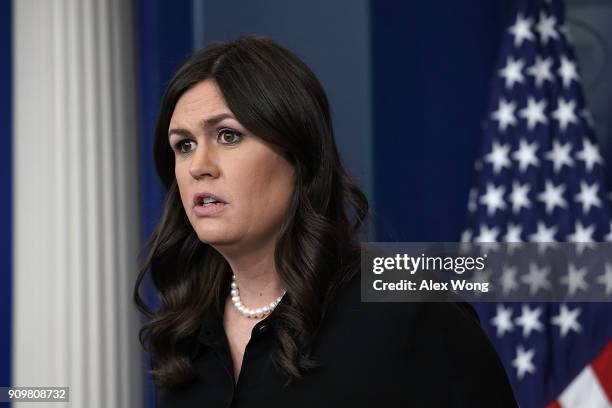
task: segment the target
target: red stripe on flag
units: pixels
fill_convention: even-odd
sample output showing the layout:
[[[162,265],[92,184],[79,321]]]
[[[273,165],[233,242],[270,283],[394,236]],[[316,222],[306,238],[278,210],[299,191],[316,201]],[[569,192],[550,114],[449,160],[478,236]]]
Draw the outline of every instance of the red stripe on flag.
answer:
[[[610,341],[601,353],[596,358],[591,365],[592,370],[594,371],[609,401],[612,401],[612,341]]]
[[[561,406],[557,400],[554,401],[546,405],[546,408],[561,408]]]

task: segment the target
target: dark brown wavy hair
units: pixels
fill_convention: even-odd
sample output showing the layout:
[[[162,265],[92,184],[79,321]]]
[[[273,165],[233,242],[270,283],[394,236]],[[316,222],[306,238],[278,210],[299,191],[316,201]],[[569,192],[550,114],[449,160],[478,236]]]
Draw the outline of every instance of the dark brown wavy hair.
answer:
[[[305,372],[318,365],[311,352],[311,346],[336,292],[358,272],[360,257],[358,234],[368,213],[368,201],[342,165],[334,139],[329,104],[324,90],[312,71],[290,51],[264,36],[243,36],[232,42],[217,42],[191,56],[180,68],[169,83],[162,100],[155,131],[154,156],[157,172],[167,192],[161,216],[146,246],[147,255],[140,269],[133,295],[137,306],[150,320],[140,329],[140,342],[151,354],[153,365],[151,372],[158,387],[172,387],[186,382],[196,376],[191,361],[199,330],[204,318],[224,294],[231,277],[230,265],[213,247],[200,241],[188,220],[181,201],[174,173],[174,155],[168,142],[169,123],[177,102],[184,92],[204,80],[211,79],[216,82],[229,108],[241,124],[256,136],[279,147],[295,169],[296,183],[275,250],[275,267],[287,292],[282,302],[274,311],[278,323],[275,328],[276,347],[272,354],[273,367],[286,375],[288,383],[303,376]],[[161,303],[155,312],[140,298],[139,289],[148,272]]]

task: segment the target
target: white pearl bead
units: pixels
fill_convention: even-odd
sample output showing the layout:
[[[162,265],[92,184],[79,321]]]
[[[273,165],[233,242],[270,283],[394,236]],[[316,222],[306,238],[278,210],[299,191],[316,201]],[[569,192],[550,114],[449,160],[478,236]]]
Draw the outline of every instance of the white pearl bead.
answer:
[[[272,312],[281,300],[285,294],[286,290],[283,291],[282,295],[268,305],[259,308],[251,309],[245,306],[241,301],[237,284],[235,281],[235,275],[233,275],[232,278],[231,288],[232,286],[231,294],[231,298],[232,302],[237,310],[243,315],[248,318],[257,318],[262,317]]]

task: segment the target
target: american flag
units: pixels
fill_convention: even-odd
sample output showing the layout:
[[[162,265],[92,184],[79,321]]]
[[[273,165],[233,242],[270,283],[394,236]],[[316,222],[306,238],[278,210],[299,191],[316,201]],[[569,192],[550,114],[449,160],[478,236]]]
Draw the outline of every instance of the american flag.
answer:
[[[476,163],[476,183],[469,196],[467,228],[462,235],[462,242],[574,242],[582,244],[612,240],[612,213],[605,168],[582,92],[580,74],[571,45],[562,2],[555,0],[518,0],[510,24],[503,36],[498,63],[491,85],[487,112],[483,123],[482,148]],[[483,326],[493,342],[506,368],[521,407],[612,407],[612,308],[610,303],[506,303],[476,303]],[[607,294],[612,293],[612,267],[593,279]],[[527,280],[516,279],[516,285],[530,284]]]

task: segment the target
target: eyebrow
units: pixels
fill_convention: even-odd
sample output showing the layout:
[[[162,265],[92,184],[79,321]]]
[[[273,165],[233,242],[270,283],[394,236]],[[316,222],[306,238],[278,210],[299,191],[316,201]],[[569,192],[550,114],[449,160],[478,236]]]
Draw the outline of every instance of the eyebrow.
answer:
[[[230,113],[222,113],[217,115],[212,116],[206,119],[201,120],[199,124],[200,128],[205,129],[210,128],[214,126],[220,122],[225,119],[237,119]],[[178,134],[182,136],[190,136],[193,134],[189,130],[182,128],[171,128],[168,133],[169,138],[173,133]]]

